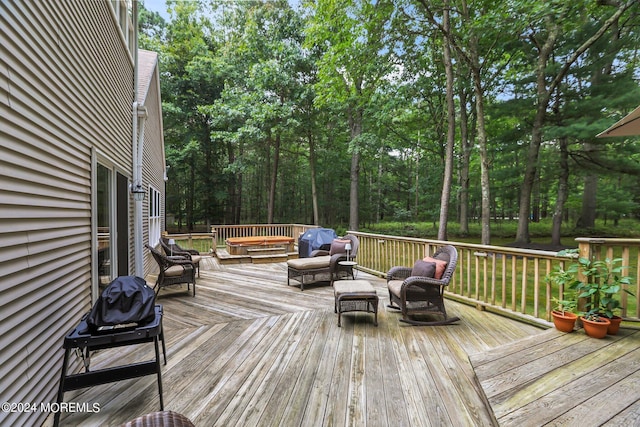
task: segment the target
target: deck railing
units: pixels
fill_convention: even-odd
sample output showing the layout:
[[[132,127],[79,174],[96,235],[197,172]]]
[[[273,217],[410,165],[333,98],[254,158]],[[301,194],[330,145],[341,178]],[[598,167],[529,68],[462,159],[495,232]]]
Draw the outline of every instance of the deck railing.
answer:
[[[214,233],[173,233],[169,235],[167,232],[163,232],[163,237],[171,238],[175,240],[178,245],[184,248],[195,249],[201,253],[205,253],[215,252],[216,246],[217,246]]]
[[[181,246],[195,249],[202,253],[215,252],[217,247],[224,247],[227,238],[234,237],[272,236],[276,235],[294,237],[297,242],[297,237],[308,229],[313,228],[317,228],[316,226],[296,224],[254,224],[252,225],[212,225],[210,233],[173,233],[170,235],[166,232],[162,234],[168,238],[173,238]]]
[[[558,266],[567,267],[574,259],[554,252],[431,240],[355,232],[348,232],[359,237],[360,247],[357,258],[358,268],[383,277],[391,267],[397,265],[412,266],[416,260],[433,254],[438,247],[448,243],[454,245],[458,251],[458,263],[455,274],[447,292],[449,297],[474,304],[479,308],[498,312],[536,322],[549,321],[553,297],[563,299],[563,291],[545,279]],[[628,266],[629,274],[635,278],[640,277],[640,239],[600,239],[578,238],[581,256],[591,256],[598,259],[622,257],[624,266]],[[626,293],[622,293],[622,317],[637,321],[640,317],[640,308],[635,298],[627,298]],[[636,295],[640,294],[640,284],[635,279],[633,289],[628,289]]]
[[[544,324],[549,323],[553,297],[563,299],[564,291],[545,279],[557,266],[567,267],[574,259],[564,256],[558,256],[557,252],[513,248],[393,236],[349,231],[360,239],[360,246],[357,258],[358,269],[383,277],[392,266],[412,266],[415,261],[427,255],[432,255],[439,246],[450,243],[458,249],[458,266],[447,293],[447,297],[471,304],[483,310],[489,310],[530,322]],[[577,238],[580,256],[590,256],[597,259],[612,258],[622,258],[624,266],[629,267],[625,274],[634,278],[631,292],[640,296],[640,281],[634,280],[640,276],[640,239],[611,239]],[[254,224],[250,225],[213,225],[211,234],[203,233],[210,242],[215,242],[215,246],[224,246],[226,238],[276,235],[292,236],[297,241],[298,237],[308,229],[316,226],[296,224]],[[623,291],[621,298],[623,307],[622,315],[626,320],[640,321],[640,306],[635,297],[628,297]],[[200,235],[192,234],[190,238],[195,239]]]
[[[313,228],[318,228],[317,226],[297,224],[252,224],[248,225],[212,225],[212,234],[216,237],[217,246],[225,246],[225,239],[239,237],[270,236],[284,236],[293,237],[297,241],[298,237],[308,229]]]

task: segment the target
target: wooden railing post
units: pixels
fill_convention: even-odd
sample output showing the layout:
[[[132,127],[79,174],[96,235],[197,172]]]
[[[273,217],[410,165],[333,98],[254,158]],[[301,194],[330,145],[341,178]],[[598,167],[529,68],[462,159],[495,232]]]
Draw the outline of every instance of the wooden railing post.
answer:
[[[591,245],[589,239],[576,239],[578,242],[578,254],[580,258],[584,258],[591,259],[592,255],[591,250]],[[577,304],[577,310],[584,313],[587,302],[587,298],[579,298]],[[578,272],[578,279],[582,282],[587,279],[582,272],[582,268]]]

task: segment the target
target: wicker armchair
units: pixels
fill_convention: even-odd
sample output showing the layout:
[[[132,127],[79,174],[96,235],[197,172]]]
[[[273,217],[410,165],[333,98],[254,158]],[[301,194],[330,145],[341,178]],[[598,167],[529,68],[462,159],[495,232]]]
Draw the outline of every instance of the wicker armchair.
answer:
[[[387,285],[391,302],[389,306],[402,312],[402,321],[414,325],[445,325],[461,320],[457,317],[447,317],[444,301],[444,292],[454,273],[458,257],[457,250],[452,245],[446,245],[436,251],[433,258],[446,261],[446,266],[440,278],[421,276],[412,276],[412,267],[392,267],[387,274]],[[412,318],[416,315],[423,315],[433,313],[440,313],[445,319],[425,321]]]
[[[160,244],[164,251],[167,256],[181,256],[190,259],[194,263],[196,270],[197,276],[200,277],[199,273],[200,269],[199,262],[200,264],[201,257],[200,253],[194,249],[185,249],[174,243],[170,244],[168,238],[162,237],[160,240]]]
[[[291,279],[299,281],[301,290],[304,291],[305,281],[305,277],[311,276],[315,282],[317,275],[328,276],[330,285],[333,285],[334,280],[344,276],[349,276],[354,277],[353,266],[349,265],[341,265],[340,262],[347,260],[347,256],[346,252],[332,253],[325,250],[314,250],[309,258],[304,258],[292,259],[287,261],[288,271],[287,285],[290,285]],[[356,258],[359,246],[359,239],[353,235],[346,235],[342,239],[351,241],[351,249],[349,255],[349,260],[352,261]]]
[[[159,269],[158,277],[154,288],[157,295],[162,287],[183,283],[187,283],[187,291],[189,291],[191,282],[193,285],[193,297],[196,293],[195,264],[190,259],[179,256],[166,256],[147,244],[146,247],[151,253],[158,265]]]

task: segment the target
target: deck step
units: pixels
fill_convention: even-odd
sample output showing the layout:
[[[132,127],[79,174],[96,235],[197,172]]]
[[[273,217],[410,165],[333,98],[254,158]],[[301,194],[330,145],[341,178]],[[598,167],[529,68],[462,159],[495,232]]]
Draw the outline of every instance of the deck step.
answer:
[[[271,247],[269,248],[253,248],[247,249],[247,255],[253,256],[254,254],[255,256],[262,255],[281,254],[285,254],[287,250],[283,247]]]
[[[266,251],[260,252],[250,255],[230,255],[225,249],[220,249],[214,254],[219,264],[223,265],[238,264],[242,264],[244,263],[249,264],[253,263],[257,264],[268,263],[274,263],[285,262],[289,259],[298,258],[298,252],[283,252],[281,248],[275,248],[281,251]]]
[[[288,258],[287,253],[282,253],[278,254],[258,255],[250,255],[251,262],[255,264],[265,263],[286,262]]]

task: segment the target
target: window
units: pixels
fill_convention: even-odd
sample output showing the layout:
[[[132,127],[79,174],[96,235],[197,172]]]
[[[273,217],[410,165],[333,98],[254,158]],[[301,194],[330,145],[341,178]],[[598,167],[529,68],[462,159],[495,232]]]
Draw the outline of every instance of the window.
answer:
[[[149,186],[149,245],[154,248],[159,242],[161,235],[161,228],[162,224],[161,219],[161,213],[160,192]]]
[[[97,206],[97,263],[99,283],[104,284],[109,283],[114,275],[113,270],[114,265],[113,260],[114,239],[113,208],[113,174],[112,170],[102,164],[98,164],[96,175],[97,181],[95,186]]]

